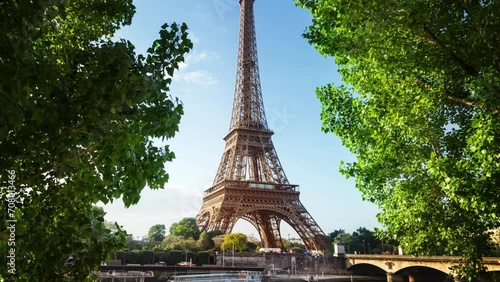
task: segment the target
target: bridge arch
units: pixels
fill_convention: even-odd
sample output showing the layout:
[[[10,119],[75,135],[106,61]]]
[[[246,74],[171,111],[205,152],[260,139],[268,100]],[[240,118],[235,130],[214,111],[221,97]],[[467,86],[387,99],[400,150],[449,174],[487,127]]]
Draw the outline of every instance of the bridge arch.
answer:
[[[408,264],[410,265],[405,265],[393,273],[396,273],[413,270],[431,270],[439,272],[444,274],[447,275],[450,273],[450,268],[446,265],[441,265],[437,266],[432,264],[431,265],[413,264]]]
[[[405,281],[445,281],[451,272],[451,268],[459,264],[462,258],[454,256],[416,256],[394,255],[382,255],[348,254],[346,257],[346,266],[350,269],[358,265],[370,264],[378,267],[384,270],[387,274],[387,282],[399,281],[399,278],[406,276],[412,278]],[[496,257],[483,257],[483,263],[487,267],[490,277],[500,278],[500,258]],[[429,278],[429,276],[435,276],[440,278]],[[420,276],[428,277],[415,279]]]
[[[382,268],[373,264],[369,263],[361,263],[353,265],[347,267],[347,269],[346,269],[349,274],[358,275],[382,276],[386,276],[386,271]]]
[[[390,255],[353,255],[349,254],[347,257],[349,265],[366,264],[372,264],[382,269],[388,273],[398,273],[407,272],[412,269],[415,270],[433,269],[441,272],[447,275],[451,273],[450,267],[458,264],[460,257],[428,257],[424,256],[416,257],[412,256]]]
[[[398,276],[403,277],[404,281],[409,281],[409,276],[413,277],[413,281],[446,281],[450,279],[449,274],[433,267],[416,265],[414,266],[408,266],[401,269],[395,272],[394,271],[394,276]]]

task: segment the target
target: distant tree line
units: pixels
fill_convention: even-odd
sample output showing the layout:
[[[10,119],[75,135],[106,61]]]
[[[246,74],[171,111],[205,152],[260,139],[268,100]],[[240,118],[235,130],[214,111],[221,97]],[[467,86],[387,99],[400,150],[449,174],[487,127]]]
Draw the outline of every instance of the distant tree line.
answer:
[[[127,235],[126,250],[130,256],[126,261],[139,261],[143,265],[144,261],[153,262],[165,261],[168,265],[184,260],[186,252],[193,261],[199,262],[198,254],[227,251],[246,252],[256,252],[262,247],[259,239],[252,235],[248,236],[241,233],[223,234],[218,230],[209,232],[205,231],[200,232],[193,217],[188,217],[172,224],[168,230],[170,235],[166,235],[167,229],[164,224],[157,224],[151,227],[145,240],[135,240],[131,234]],[[382,230],[372,231],[364,227],[360,227],[350,234],[341,228],[327,234],[331,242],[331,252],[333,252],[334,244],[340,242],[344,245],[346,253],[353,254],[397,254],[400,243],[396,240],[380,240]],[[494,230],[491,241],[497,246],[489,255],[494,256],[500,254],[500,230]],[[305,248],[302,244],[283,239],[284,250],[288,250],[294,247]],[[446,252],[446,245],[435,249],[432,255],[452,255]],[[184,255],[177,260],[176,255],[179,251]],[[156,260],[151,259],[154,250]],[[125,251],[116,254],[120,257]],[[201,261],[205,264],[203,255]],[[145,251],[143,255],[140,250]]]
[[[180,250],[194,253],[208,251],[212,252],[225,250],[230,251],[235,245],[235,251],[246,252],[256,251],[260,246],[259,240],[253,236],[250,237],[240,233],[236,233],[225,235],[220,231],[200,231],[197,226],[194,218],[188,217],[172,224],[168,230],[170,235],[166,235],[167,228],[162,224],[157,224],[151,227],[145,240],[135,240],[132,234],[127,235],[126,250],[130,251],[135,250],[150,250],[167,252]]]
[[[375,232],[371,231],[364,227],[359,227],[357,230],[351,233],[346,233],[344,229],[339,229],[334,231],[329,234],[333,244],[341,242],[344,246],[346,252],[352,254],[356,253],[361,254],[379,254],[386,253],[388,254],[397,253],[398,242],[395,240],[388,242],[383,242],[377,238]]]
[[[351,254],[357,253],[358,254],[398,254],[398,248],[401,243],[396,240],[383,241],[378,237],[384,232],[379,230],[375,231],[371,231],[364,227],[360,227],[350,234],[343,229],[335,230],[328,235],[332,243],[332,251],[333,249],[333,244],[341,242],[344,245],[346,253]],[[491,256],[500,256],[500,229],[492,230],[491,241],[493,245],[493,248],[488,255]],[[440,246],[442,247],[435,248],[431,255],[453,255],[446,251],[446,246]]]
[[[194,217],[188,217],[172,224],[168,230],[169,234],[167,236],[167,227],[163,224],[158,224],[154,225],[149,229],[148,234],[144,240],[135,240],[132,234],[128,234],[126,240],[126,250],[129,254],[132,251],[148,250],[158,252],[186,251],[194,253],[206,252],[213,252],[232,251],[233,249],[238,252],[253,252],[258,251],[261,247],[260,239],[252,235],[247,236],[241,233],[223,234],[220,230],[210,231],[200,231]],[[293,242],[283,239],[284,248],[287,250],[293,247],[298,247],[305,248],[303,244]]]

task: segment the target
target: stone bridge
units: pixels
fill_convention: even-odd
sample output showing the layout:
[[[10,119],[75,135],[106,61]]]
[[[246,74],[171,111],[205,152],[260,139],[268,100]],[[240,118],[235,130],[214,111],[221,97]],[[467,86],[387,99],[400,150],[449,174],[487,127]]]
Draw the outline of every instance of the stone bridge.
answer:
[[[420,257],[401,255],[378,255],[348,254],[346,257],[346,267],[348,271],[354,269],[359,266],[374,266],[384,271],[387,275],[387,281],[390,282],[403,281],[402,275],[408,276],[408,282],[415,282],[415,274],[420,269],[433,269],[441,272],[445,274],[450,274],[452,267],[459,264],[460,257],[454,256],[418,256]],[[500,257],[487,257],[482,260],[489,271],[500,271]]]

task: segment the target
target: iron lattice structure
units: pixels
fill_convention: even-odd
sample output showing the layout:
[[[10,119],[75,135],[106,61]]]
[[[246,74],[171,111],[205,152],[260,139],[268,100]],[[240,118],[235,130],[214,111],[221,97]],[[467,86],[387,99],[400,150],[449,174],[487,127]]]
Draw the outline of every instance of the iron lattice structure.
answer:
[[[279,224],[284,221],[294,228],[308,249],[327,251],[328,247],[324,233],[300,202],[298,186],[290,184],[280,163],[271,139],[273,133],[268,127],[264,110],[259,75],[256,39],[253,8],[254,0],[239,0],[241,12],[236,83],[231,121],[229,132],[225,137],[226,146],[212,187],[205,191],[202,206],[196,218],[197,223],[201,229],[210,231],[219,230],[226,234],[230,232],[238,219],[245,219],[257,229],[261,238],[263,247],[274,248],[283,248]]]

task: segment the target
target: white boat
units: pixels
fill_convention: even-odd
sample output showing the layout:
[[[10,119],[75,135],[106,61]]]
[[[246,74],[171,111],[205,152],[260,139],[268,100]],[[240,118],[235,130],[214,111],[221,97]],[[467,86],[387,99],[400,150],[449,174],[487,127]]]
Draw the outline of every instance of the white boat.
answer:
[[[181,275],[174,276],[172,281],[176,282],[178,281],[191,282],[189,281],[206,282],[216,281],[233,282],[241,281],[256,282],[262,282],[262,273],[254,271],[241,271],[236,273],[223,273],[203,274]]]

